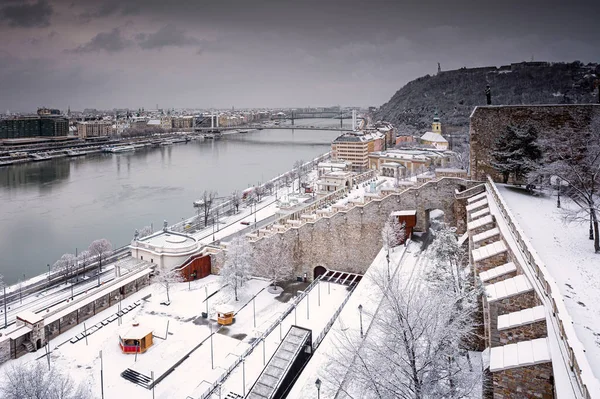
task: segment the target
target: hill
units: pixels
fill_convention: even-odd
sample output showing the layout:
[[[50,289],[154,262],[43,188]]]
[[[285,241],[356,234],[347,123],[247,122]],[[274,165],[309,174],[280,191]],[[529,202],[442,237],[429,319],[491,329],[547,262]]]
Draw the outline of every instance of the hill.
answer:
[[[395,93],[393,97],[376,112],[374,118],[389,121],[399,127],[399,131],[424,130],[430,126],[433,115],[437,111],[447,132],[457,131],[466,132],[469,121],[469,116],[476,105],[486,105],[485,87],[489,84],[491,88],[493,105],[545,104],[573,104],[597,102],[598,98],[594,86],[594,81],[600,77],[600,65],[595,63],[584,64],[578,61],[570,63],[526,62],[497,67],[465,68],[449,71],[443,71],[433,76],[427,75],[410,82]]]

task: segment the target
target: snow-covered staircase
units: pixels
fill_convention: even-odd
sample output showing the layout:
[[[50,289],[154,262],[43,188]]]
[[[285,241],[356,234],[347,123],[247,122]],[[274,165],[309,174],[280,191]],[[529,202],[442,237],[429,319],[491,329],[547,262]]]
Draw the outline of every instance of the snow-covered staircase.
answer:
[[[153,383],[152,378],[133,370],[128,368],[120,374],[123,378],[143,387],[147,389],[151,389]]]
[[[36,350],[35,346],[34,345],[31,341],[27,340],[23,342],[23,346],[25,347],[28,352],[35,352]]]
[[[500,399],[516,397],[516,389],[521,390],[522,397],[549,397],[554,389],[552,362],[547,336],[546,311],[529,280],[510,248],[498,224],[486,192],[467,198],[467,229],[470,259],[474,274],[484,287],[483,302],[483,317],[485,345],[490,354],[488,367],[490,379],[487,384],[486,394]]]

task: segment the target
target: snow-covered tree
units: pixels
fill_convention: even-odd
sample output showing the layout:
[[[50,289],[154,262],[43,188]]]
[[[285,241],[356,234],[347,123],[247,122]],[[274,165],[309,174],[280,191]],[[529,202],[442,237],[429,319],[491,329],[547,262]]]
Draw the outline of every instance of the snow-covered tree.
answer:
[[[303,160],[298,160],[294,163],[293,167],[293,171],[294,177],[298,179],[298,190],[300,193],[301,184],[305,176],[307,171]]]
[[[476,326],[472,309],[458,309],[449,297],[429,285],[416,274],[409,278],[379,276],[374,279],[378,292],[372,294],[382,296],[382,302],[370,325],[368,332],[361,341],[353,332],[342,331],[338,333],[337,353],[333,356],[335,367],[328,368],[327,375],[332,381],[345,381],[341,388],[349,397],[425,399],[444,398],[468,398],[482,383],[481,373],[471,367],[462,345],[469,339]]]
[[[81,384],[76,384],[68,375],[63,373],[55,367],[48,369],[42,361],[34,361],[31,363],[25,363],[21,362],[8,365],[4,372],[4,377],[0,386],[0,397],[7,399],[87,399],[93,397],[88,386]]]
[[[200,202],[200,207],[203,211],[203,218],[205,228],[208,224],[208,220],[215,200],[217,196],[217,192],[213,191],[207,191],[205,190],[202,195]]]
[[[85,268],[87,265],[92,256],[89,250],[84,250],[78,254],[77,261],[79,267]]]
[[[271,181],[268,181],[264,186],[265,190],[266,190],[271,194],[273,193],[274,185],[275,184]]]
[[[152,227],[150,226],[145,226],[138,230],[138,237],[141,238],[148,236],[152,234]]]
[[[559,134],[547,135],[542,137],[537,141],[543,152],[543,160],[531,177],[532,180],[549,182],[556,181],[561,185],[566,185],[565,192],[576,206],[560,208],[567,222],[589,222],[590,226],[589,238],[594,239],[594,249],[596,253],[600,253],[599,219],[600,207],[600,118],[595,118],[586,131],[578,132],[565,129]]]
[[[260,245],[254,248],[254,270],[257,275],[271,279],[274,287],[279,282],[285,281],[291,277],[293,273],[292,255],[290,246],[284,240],[280,239],[279,235],[261,240]]]
[[[173,286],[184,281],[184,279],[179,270],[175,270],[171,268],[164,266],[157,268],[157,272],[154,278],[157,283],[165,290],[167,298],[167,303],[170,303],[170,291]]]
[[[69,253],[65,253],[55,262],[53,266],[53,270],[62,274],[67,279],[71,277],[73,273],[76,266],[76,259],[75,255]]]
[[[220,273],[223,285],[233,290],[236,302],[238,299],[238,291],[242,288],[244,283],[250,279],[252,274],[252,255],[253,249],[246,239],[238,236],[232,239],[227,247],[225,261]]]
[[[102,269],[102,264],[112,253],[112,244],[108,240],[103,238],[104,239],[99,239],[92,242],[89,247],[88,250],[91,255],[98,263],[98,273],[99,275]]]
[[[231,198],[231,203],[233,208],[235,208],[235,213],[238,213],[239,211],[239,207],[241,203],[241,196],[238,190],[236,190],[232,193]]]
[[[399,245],[404,239],[406,235],[404,223],[400,224],[397,218],[390,216],[383,226],[381,233],[383,246],[385,250],[389,253],[391,249]]]
[[[538,133],[534,127],[520,127],[509,125],[500,137],[496,139],[492,153],[493,160],[491,164],[496,170],[502,174],[504,183],[507,183],[512,173],[515,182],[523,182],[526,178],[528,173],[534,168],[534,164],[541,158],[541,152],[537,143]]]
[[[266,193],[266,191],[265,187],[259,184],[253,191],[254,195],[255,194],[257,201],[258,202],[260,202]]]

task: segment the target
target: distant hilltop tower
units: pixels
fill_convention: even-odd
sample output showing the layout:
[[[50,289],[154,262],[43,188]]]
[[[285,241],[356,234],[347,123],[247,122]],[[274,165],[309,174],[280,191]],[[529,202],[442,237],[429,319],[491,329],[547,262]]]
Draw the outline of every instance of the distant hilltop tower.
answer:
[[[438,67],[438,71],[437,72],[438,74],[441,73],[441,66],[439,62],[437,63]]]
[[[441,125],[440,119],[438,115],[438,114],[437,110],[434,115],[433,121],[432,124],[432,131],[433,133],[442,134]]]

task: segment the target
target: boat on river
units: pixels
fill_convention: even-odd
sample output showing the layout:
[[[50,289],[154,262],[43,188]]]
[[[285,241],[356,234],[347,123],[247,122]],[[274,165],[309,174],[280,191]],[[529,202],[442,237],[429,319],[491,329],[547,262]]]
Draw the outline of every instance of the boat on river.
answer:
[[[105,147],[102,151],[109,153],[116,153],[131,152],[135,151],[135,147],[128,145],[124,145],[126,146]]]

